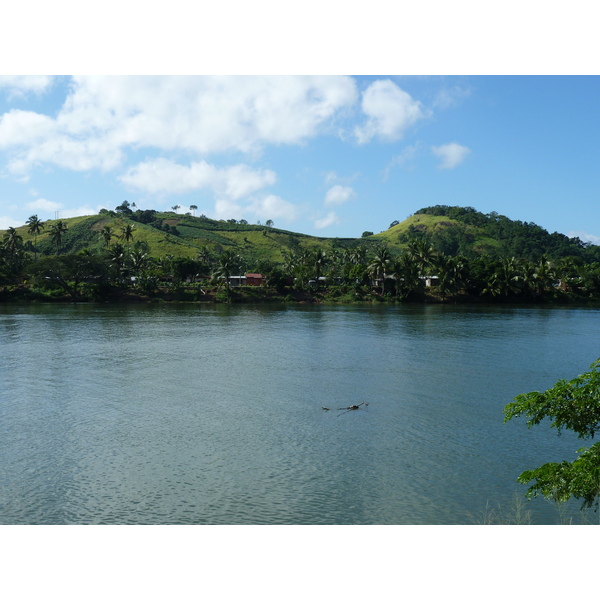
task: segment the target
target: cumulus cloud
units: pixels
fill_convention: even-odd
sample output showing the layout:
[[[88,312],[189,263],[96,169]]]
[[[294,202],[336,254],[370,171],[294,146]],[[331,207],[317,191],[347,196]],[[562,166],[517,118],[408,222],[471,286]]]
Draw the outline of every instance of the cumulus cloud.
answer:
[[[420,103],[390,80],[378,80],[370,85],[363,94],[361,108],[367,118],[364,124],[355,128],[354,133],[359,144],[365,143],[376,137],[390,141],[401,139],[406,129],[427,116]]]
[[[204,161],[193,162],[188,167],[164,158],[160,158],[140,163],[127,171],[120,179],[126,185],[137,190],[159,195],[168,194],[182,194],[201,189],[209,189],[219,196],[227,198],[234,201],[253,193],[267,186],[274,184],[276,180],[276,174],[269,170],[256,170],[244,164],[235,165],[230,167],[218,168]]]
[[[278,196],[271,194],[259,197],[252,197],[246,200],[238,201],[234,201],[228,198],[217,198],[215,202],[215,207],[214,216],[218,219],[226,219],[233,218],[238,219],[243,218],[265,220],[281,221],[288,223],[295,221],[298,217],[300,212],[297,206],[284,200]]]
[[[268,186],[273,185],[276,181],[276,174],[270,170],[255,170],[244,164],[231,166],[218,171],[218,183],[216,187],[217,193],[221,193],[234,199],[242,198],[256,191]]]
[[[7,89],[10,96],[16,96],[23,95],[27,93],[42,93],[51,86],[54,77],[46,75],[33,76],[29,75],[0,75],[0,89]]]
[[[239,219],[244,213],[243,207],[239,204],[229,199],[220,198],[215,201],[214,219],[228,219],[232,218]]]
[[[299,210],[297,206],[275,195],[270,194],[264,197],[252,199],[249,209],[258,217],[266,220],[270,219],[274,221],[282,220],[288,223],[295,221],[299,215]]]
[[[27,208],[35,211],[48,212],[52,212],[61,209],[63,206],[63,204],[56,202],[50,201],[44,198],[40,198],[36,200],[31,202],[26,203]]]
[[[330,211],[325,217],[315,220],[314,225],[316,229],[323,229],[332,225],[339,223],[339,218],[334,211]]]
[[[17,176],[24,176],[33,165],[45,163],[52,164],[72,170],[83,171],[98,168],[105,171],[115,168],[121,162],[122,154],[119,148],[106,143],[100,138],[92,136],[85,136],[80,137],[63,126],[60,121],[31,111],[12,110],[0,117],[0,148],[11,152],[8,163],[8,171]]]
[[[0,122],[0,138],[3,148],[11,151],[12,169],[21,171],[39,163],[53,164],[73,170],[113,169],[122,163],[125,149],[153,148],[166,151],[175,150],[191,151],[200,156],[229,151],[259,152],[265,144],[299,144],[318,134],[338,112],[355,104],[357,97],[356,84],[351,77],[308,76],[304,77],[86,77],[73,77],[70,93],[56,118],[25,111],[12,111],[3,116]]]
[[[41,142],[56,133],[56,126],[54,121],[50,117],[33,112],[14,109],[0,116],[0,149],[8,149],[12,147],[27,147]]]
[[[335,185],[327,191],[324,202],[325,206],[339,205],[344,203],[350,200],[356,196],[355,192],[352,187],[347,186]]]
[[[461,163],[471,151],[469,148],[455,143],[450,143],[444,145],[432,147],[432,153],[441,159],[441,163],[439,164],[439,168],[446,169],[453,169]]]

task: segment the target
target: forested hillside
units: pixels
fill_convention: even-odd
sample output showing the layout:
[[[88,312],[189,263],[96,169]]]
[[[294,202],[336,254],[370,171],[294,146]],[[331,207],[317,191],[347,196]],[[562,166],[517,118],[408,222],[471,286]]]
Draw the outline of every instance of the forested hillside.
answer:
[[[3,231],[0,249],[0,298],[47,299],[65,297],[73,299],[109,298],[134,291],[145,296],[172,291],[184,299],[232,299],[231,282],[249,272],[263,275],[263,289],[276,290],[276,297],[329,299],[339,301],[404,301],[408,300],[447,301],[515,301],[600,300],[600,247],[557,233],[550,233],[533,223],[523,223],[495,213],[483,214],[472,208],[440,206],[424,208],[402,222],[395,221],[382,233],[364,232],[362,238],[319,238],[276,228],[273,222],[250,224],[243,220],[216,221],[189,213],[165,212],[135,210],[127,201],[112,210],[103,210],[97,215],[42,222],[33,214],[24,226]]]
[[[460,255],[470,258],[483,255],[493,258],[505,258],[514,257],[529,260],[537,260],[543,256],[556,260],[568,257],[579,258],[585,262],[600,261],[600,247],[556,232],[550,233],[538,225],[510,219],[496,213],[484,214],[470,207],[454,207],[442,205],[419,209],[411,218],[401,223],[392,224],[389,230],[376,236],[401,246],[405,245],[412,239],[424,240],[433,246],[436,250],[452,256]]]

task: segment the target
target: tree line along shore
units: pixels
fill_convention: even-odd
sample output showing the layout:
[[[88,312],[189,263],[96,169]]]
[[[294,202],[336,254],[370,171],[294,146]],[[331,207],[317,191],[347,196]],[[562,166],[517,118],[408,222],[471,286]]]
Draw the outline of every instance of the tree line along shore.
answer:
[[[357,239],[317,238],[274,229],[272,221],[254,225],[233,220],[220,222],[185,214],[134,210],[126,201],[115,209],[90,217],[42,222],[33,214],[21,228],[11,227],[3,233],[0,248],[0,301],[145,301],[158,300],[208,302],[485,302],[497,303],[600,302],[600,247],[558,234],[549,234],[536,225],[513,221],[495,213],[486,216],[470,208],[438,206],[420,210],[404,222],[393,221],[387,230],[378,234],[367,232]]]

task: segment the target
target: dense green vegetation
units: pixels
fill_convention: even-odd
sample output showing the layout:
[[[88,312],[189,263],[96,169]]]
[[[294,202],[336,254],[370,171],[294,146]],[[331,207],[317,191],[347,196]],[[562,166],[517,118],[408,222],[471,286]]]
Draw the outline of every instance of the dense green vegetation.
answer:
[[[318,238],[275,228],[273,222],[250,224],[243,220],[217,221],[191,214],[198,207],[192,206],[187,214],[178,214],[178,205],[171,212],[140,210],[126,201],[112,210],[103,210],[97,215],[42,222],[33,214],[24,226],[4,231],[0,248],[0,299],[113,299],[127,297],[160,297],[195,301],[279,299],[345,302],[364,301],[490,301],[497,302],[600,301],[600,247],[556,233],[551,234],[533,223],[522,223],[494,213],[485,215],[472,208],[436,206],[423,209],[402,222],[395,221],[382,233],[364,232],[360,238]],[[265,277],[262,290],[230,287],[230,277],[259,272]]]
[[[420,209],[411,217],[402,223],[394,222],[389,230],[377,236],[390,242],[404,245],[414,238],[425,240],[438,251],[452,256],[461,255],[470,258],[483,255],[497,259],[515,257],[535,262],[544,256],[554,261],[569,257],[578,258],[585,262],[600,261],[600,247],[582,241],[578,238],[570,238],[563,234],[555,232],[551,234],[538,225],[510,219],[496,213],[484,214],[470,207],[453,207],[442,205]]]
[[[591,365],[590,370],[570,381],[560,380],[550,389],[543,392],[536,391],[519,395],[505,409],[505,421],[520,416],[526,416],[528,427],[535,426],[547,418],[560,435],[562,429],[572,430],[582,439],[591,440],[600,430],[600,359]],[[526,494],[531,497],[542,495],[559,503],[564,502],[573,497],[583,501],[582,508],[592,508],[598,511],[600,498],[600,441],[589,447],[579,449],[579,457],[571,462],[547,463],[535,469],[523,472],[517,480],[522,483],[533,483]]]

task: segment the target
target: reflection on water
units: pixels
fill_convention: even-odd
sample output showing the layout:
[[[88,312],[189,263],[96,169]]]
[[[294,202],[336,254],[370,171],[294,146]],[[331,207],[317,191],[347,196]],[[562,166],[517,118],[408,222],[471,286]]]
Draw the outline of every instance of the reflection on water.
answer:
[[[141,306],[33,305],[22,307],[0,307],[0,456],[0,523],[363,524],[425,524],[470,523],[487,505],[510,504],[514,491],[525,492],[514,480],[521,471],[552,460],[572,459],[581,442],[568,435],[558,436],[543,425],[528,431],[523,420],[502,424],[502,408],[519,392],[548,388],[560,377],[570,378],[584,371],[598,356],[599,323],[597,310],[441,307],[366,307],[145,305]],[[528,504],[537,523],[556,522],[556,507],[542,500]],[[338,408],[365,401],[369,404],[344,415]]]

